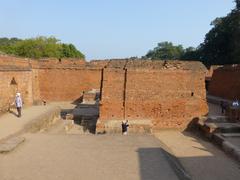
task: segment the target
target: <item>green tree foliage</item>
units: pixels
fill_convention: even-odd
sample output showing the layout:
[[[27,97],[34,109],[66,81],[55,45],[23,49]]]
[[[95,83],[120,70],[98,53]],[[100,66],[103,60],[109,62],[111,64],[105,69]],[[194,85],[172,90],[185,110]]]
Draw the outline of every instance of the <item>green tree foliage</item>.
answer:
[[[15,38],[10,39],[6,38],[0,38],[0,51],[1,51],[7,54],[11,54],[23,57],[36,58],[36,59],[41,58],[47,58],[51,57],[58,58],[82,58],[84,59],[85,57],[81,52],[77,50],[73,44],[66,44],[62,43],[57,39],[54,37],[36,37],[38,38],[34,38],[22,40]]]
[[[240,64],[240,0],[235,0],[236,6],[226,17],[217,18],[210,24],[214,27],[206,34],[204,42],[197,48],[190,47],[185,49],[180,45],[176,46],[169,42],[165,42],[159,43],[157,47],[149,51],[145,57],[152,59],[170,59],[193,60],[197,60],[202,61],[205,65],[209,66],[215,64]]]
[[[182,60],[199,60],[200,58],[200,53],[198,48],[190,47],[189,47],[185,49],[182,45],[173,45],[173,43],[171,42],[160,42],[157,47],[156,47],[152,50],[151,50],[142,58],[148,58],[154,60],[177,60],[175,59]]]
[[[15,54],[15,49],[14,44],[15,44],[20,41],[21,41],[20,39],[16,38],[9,38],[11,39],[5,38],[0,38],[0,50],[2,53],[11,54]]]
[[[148,52],[145,57],[154,60],[159,59],[163,60],[178,59],[182,56],[184,52],[184,47],[183,49],[182,45],[178,45],[176,46],[172,44],[174,43],[168,42],[160,42],[162,43],[158,43],[158,46]]]
[[[240,8],[240,0],[236,0],[236,8],[232,10],[233,11],[226,16],[227,17],[217,18],[210,24],[214,26],[213,27],[206,35],[204,42],[200,45],[199,52],[200,50],[201,57],[200,57],[204,64],[208,65],[215,64],[235,64],[240,63]]]
[[[61,57],[69,57],[67,58],[73,57],[77,57],[84,58],[84,56],[81,52],[77,50],[73,44],[62,44],[61,51]]]
[[[197,48],[191,47],[189,47],[185,49],[183,55],[179,58],[182,60],[200,60],[201,55],[199,49]]]

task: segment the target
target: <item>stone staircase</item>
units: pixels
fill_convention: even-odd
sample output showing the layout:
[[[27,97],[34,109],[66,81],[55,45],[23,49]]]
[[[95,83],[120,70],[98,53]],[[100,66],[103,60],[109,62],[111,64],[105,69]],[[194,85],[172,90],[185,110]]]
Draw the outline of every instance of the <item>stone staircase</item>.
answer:
[[[211,141],[220,146],[225,152],[229,154],[237,160],[240,161],[240,123],[232,123],[227,116],[216,116],[210,117],[212,116],[209,117],[204,117],[199,119],[197,123],[197,126],[202,133]]]
[[[100,94],[100,90],[96,89],[92,89],[92,90],[84,92],[83,95],[83,99],[82,104],[94,104],[99,102]]]

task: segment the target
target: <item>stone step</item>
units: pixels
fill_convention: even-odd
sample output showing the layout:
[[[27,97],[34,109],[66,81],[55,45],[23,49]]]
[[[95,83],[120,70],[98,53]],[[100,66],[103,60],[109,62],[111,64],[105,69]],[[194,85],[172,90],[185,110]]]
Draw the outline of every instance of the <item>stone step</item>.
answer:
[[[240,125],[236,123],[205,123],[204,125],[200,126],[200,129],[204,132],[207,137],[212,137],[212,134],[215,133],[240,133]]]
[[[222,136],[227,137],[240,137],[240,133],[222,133]]]
[[[230,119],[226,116],[221,116],[217,115],[219,116],[209,116],[207,120],[207,122],[217,122],[222,123],[230,121],[228,120]]]
[[[12,137],[14,138],[10,138],[6,140],[5,141],[0,143],[0,153],[8,153],[12,151],[18,146],[25,141],[25,138],[23,137]]]

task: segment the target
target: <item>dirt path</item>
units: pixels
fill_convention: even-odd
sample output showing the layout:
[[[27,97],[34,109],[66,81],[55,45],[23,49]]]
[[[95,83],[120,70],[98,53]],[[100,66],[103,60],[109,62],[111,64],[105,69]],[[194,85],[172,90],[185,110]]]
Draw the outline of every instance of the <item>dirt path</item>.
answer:
[[[44,180],[117,180],[176,180],[178,179],[165,156],[158,141],[155,137],[146,135],[131,135],[127,136],[117,135],[63,135],[41,134],[30,134],[26,136],[26,141],[14,151],[9,154],[0,154],[0,168],[1,180]]]
[[[203,140],[196,135],[189,133],[183,133],[175,131],[163,131],[156,134],[156,137],[170,148],[172,152],[180,161],[186,170],[192,177],[193,180],[233,180],[240,179],[240,168],[239,164],[229,157],[223,152],[209,142]]]
[[[25,107],[22,111],[22,117],[20,118],[16,117],[15,112],[16,114],[16,110],[13,110],[13,113],[6,113],[4,115],[0,116],[0,140],[9,136],[23,129],[25,125],[32,121],[34,119],[50,111],[56,107],[55,105],[49,105],[45,106],[33,106],[26,108]]]

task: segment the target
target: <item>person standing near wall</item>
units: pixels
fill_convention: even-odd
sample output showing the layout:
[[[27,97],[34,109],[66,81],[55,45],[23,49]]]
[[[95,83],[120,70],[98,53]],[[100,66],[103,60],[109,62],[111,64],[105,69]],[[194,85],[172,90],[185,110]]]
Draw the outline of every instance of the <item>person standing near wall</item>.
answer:
[[[22,105],[23,105],[21,95],[18,91],[18,93],[16,93],[15,104],[17,109],[18,115],[18,117],[21,117]]]
[[[122,133],[123,135],[127,135],[128,128],[129,124],[128,125],[128,120],[125,121],[127,122],[122,122]]]

